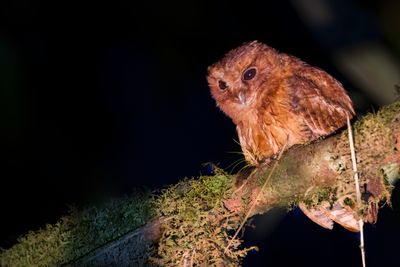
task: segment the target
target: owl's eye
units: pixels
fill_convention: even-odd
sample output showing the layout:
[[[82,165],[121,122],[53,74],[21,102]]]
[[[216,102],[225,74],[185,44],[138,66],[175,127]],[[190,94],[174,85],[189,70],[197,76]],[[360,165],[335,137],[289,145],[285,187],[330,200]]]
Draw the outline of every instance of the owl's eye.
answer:
[[[256,68],[250,68],[246,70],[243,74],[243,79],[247,81],[248,80],[250,80],[254,78],[256,74]]]
[[[225,84],[227,83],[221,80],[219,80],[218,83],[218,85],[221,90],[226,90],[224,89],[228,88],[227,84]]]

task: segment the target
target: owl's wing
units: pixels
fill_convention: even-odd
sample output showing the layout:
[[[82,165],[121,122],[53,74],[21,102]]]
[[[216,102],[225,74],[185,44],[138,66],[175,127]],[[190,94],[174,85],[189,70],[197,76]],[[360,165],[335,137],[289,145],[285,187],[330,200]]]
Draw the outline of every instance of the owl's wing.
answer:
[[[306,125],[311,131],[315,138],[320,136],[329,134],[346,124],[347,115],[351,119],[354,114],[352,103],[341,84],[325,72],[307,65],[302,67],[300,71],[292,75],[288,80],[288,92],[291,99],[292,111],[296,114],[303,118]]]

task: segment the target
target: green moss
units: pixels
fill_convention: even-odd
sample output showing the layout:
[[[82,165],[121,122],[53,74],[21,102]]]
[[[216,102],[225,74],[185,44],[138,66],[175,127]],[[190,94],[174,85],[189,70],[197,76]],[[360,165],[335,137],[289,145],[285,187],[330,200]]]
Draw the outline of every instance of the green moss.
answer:
[[[233,230],[238,224],[240,218],[229,213],[223,206],[223,200],[230,196],[233,181],[233,177],[219,169],[215,169],[215,176],[202,176],[197,179],[186,179],[162,191],[161,195],[156,201],[160,215],[166,217],[166,223],[163,225],[164,229],[162,238],[158,243],[158,250],[157,254],[152,260],[161,266],[180,266],[189,261],[198,266],[206,266],[230,263],[230,266],[236,266],[247,253],[248,249],[239,249],[240,241],[235,239],[228,251],[224,251],[227,245],[228,238],[228,231]]]
[[[331,204],[335,203],[338,199],[337,194],[337,189],[335,186],[334,188],[330,187],[317,187],[304,198],[304,203],[309,207],[313,207],[321,205],[322,202],[326,201],[330,203]]]
[[[390,125],[395,117],[396,116],[398,115],[400,108],[400,101],[397,101],[389,105],[382,107],[379,111],[377,115],[377,116],[386,126]]]
[[[400,177],[400,168],[399,164],[395,163],[390,163],[392,164],[389,164],[382,166],[380,171],[384,179],[385,185],[390,187],[394,185]]]
[[[148,193],[140,191],[126,197],[110,201],[99,207],[94,206],[83,209],[71,208],[70,214],[61,218],[56,224],[47,226],[37,231],[31,232],[18,239],[18,244],[7,250],[0,250],[0,266],[57,266],[69,263],[110,242],[144,225],[152,218],[157,215],[167,217],[167,221],[163,226],[163,234],[158,246],[158,254],[153,260],[163,266],[172,266],[185,257],[184,253],[191,252],[195,246],[198,257],[194,257],[195,262],[200,264],[215,264],[224,258],[223,250],[228,239],[228,232],[237,226],[239,218],[232,217],[227,210],[223,208],[222,201],[231,194],[233,177],[216,168],[214,176],[202,176],[196,179],[185,179],[177,184],[161,191],[157,197],[153,197]],[[235,239],[226,259],[232,263],[238,263],[240,259],[246,255],[247,250],[238,248],[241,242]]]
[[[161,195],[156,200],[156,204],[161,215],[167,216],[174,215],[178,215],[182,219],[191,221],[196,220],[201,212],[212,209],[221,204],[221,201],[229,194],[229,190],[231,187],[232,177],[217,168],[215,176],[201,176],[197,179],[185,179],[166,189],[162,190]]]
[[[391,125],[394,119],[398,114],[400,109],[400,101],[397,101],[389,105],[383,107],[376,113],[370,113],[364,116],[363,117],[362,119],[355,122],[354,125],[355,130],[359,129],[360,128],[364,129],[364,132],[367,132],[371,130],[371,128],[382,129],[387,127]]]
[[[344,204],[350,207],[353,207],[354,203],[354,202],[351,198],[347,197],[344,199]]]
[[[96,207],[88,207],[82,210],[71,208],[69,215],[62,217],[55,225],[48,225],[44,228],[37,231],[32,231],[18,239],[18,244],[7,250],[1,250],[0,255],[0,266],[58,266],[72,261],[84,255],[92,250],[145,224],[154,216],[154,211],[151,197],[148,192],[138,191],[131,195],[111,201],[102,206]]]

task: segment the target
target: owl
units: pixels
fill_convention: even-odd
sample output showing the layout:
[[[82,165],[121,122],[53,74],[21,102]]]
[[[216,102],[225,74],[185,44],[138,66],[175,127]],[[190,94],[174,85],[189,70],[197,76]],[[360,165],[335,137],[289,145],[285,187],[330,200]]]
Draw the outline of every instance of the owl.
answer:
[[[329,134],[346,124],[346,117],[352,118],[354,114],[352,103],[341,84],[324,71],[307,64],[295,57],[282,53],[260,42],[253,41],[228,52],[222,59],[208,68],[208,81],[212,96],[216,101],[218,107],[233,120],[237,127],[240,144],[246,159],[251,165],[257,165],[269,159],[280,151],[287,141],[286,149],[296,144],[303,144]]]
[[[219,61],[209,67],[207,80],[211,90],[211,94],[218,106],[235,123],[243,154],[248,163],[255,166],[269,161],[285,147],[289,148],[294,145],[307,143],[323,136],[329,135],[346,124],[347,117],[352,118],[354,114],[352,102],[341,84],[324,71],[309,65],[297,58],[280,52],[258,41],[253,41],[230,51]],[[314,216],[316,212],[306,210],[303,204],[305,214],[318,223],[322,221]],[[323,224],[330,226],[330,221],[329,217]]]

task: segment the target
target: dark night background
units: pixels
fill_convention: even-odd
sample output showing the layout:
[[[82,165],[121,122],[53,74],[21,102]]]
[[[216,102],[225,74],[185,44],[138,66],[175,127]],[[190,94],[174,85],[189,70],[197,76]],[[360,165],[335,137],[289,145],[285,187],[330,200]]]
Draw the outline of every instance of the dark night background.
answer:
[[[175,182],[184,177],[196,176],[204,171],[202,163],[213,162],[226,169],[240,157],[234,124],[216,108],[205,79],[207,66],[213,63],[229,50],[247,41],[258,39],[281,51],[295,55],[307,62],[324,69],[342,82],[354,101],[359,114],[394,100],[393,86],[399,83],[400,35],[399,2],[394,0],[376,1],[333,0],[253,1],[234,3],[230,1],[113,1],[108,3],[76,1],[63,2],[18,0],[0,4],[0,93],[1,119],[0,200],[1,216],[0,247],[7,248],[14,244],[19,235],[57,221],[59,217],[67,213],[69,204],[85,205],[130,193],[134,187],[158,188]],[[245,237],[248,245],[258,245],[261,251],[252,253],[245,259],[245,266],[361,266],[357,235],[338,226],[332,231],[322,229],[296,210],[288,214],[277,210],[254,220],[255,230],[249,229]],[[396,189],[393,198],[393,210],[386,207],[381,211],[377,225],[366,225],[367,266],[400,266],[398,251],[400,235],[399,193]],[[373,83],[375,91],[368,88]]]

